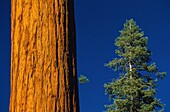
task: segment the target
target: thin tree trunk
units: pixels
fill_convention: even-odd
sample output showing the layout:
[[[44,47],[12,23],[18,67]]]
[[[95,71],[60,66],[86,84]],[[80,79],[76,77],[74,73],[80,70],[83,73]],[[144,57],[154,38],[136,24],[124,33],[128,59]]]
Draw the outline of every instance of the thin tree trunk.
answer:
[[[130,73],[130,79],[134,78],[132,76],[132,72],[131,74],[132,70],[132,65],[131,61],[129,61],[129,65]],[[133,109],[133,105],[131,105],[130,108],[130,112],[134,112]],[[130,96],[131,100],[130,98],[131,102],[133,102],[133,95]]]
[[[75,34],[74,11],[73,0],[11,0],[12,4],[11,13],[12,11],[11,20],[12,25],[11,28],[11,86],[10,108],[10,112],[79,112],[78,91],[77,83],[76,66],[76,43]]]
[[[129,64],[130,71],[132,71],[132,65],[130,61]]]

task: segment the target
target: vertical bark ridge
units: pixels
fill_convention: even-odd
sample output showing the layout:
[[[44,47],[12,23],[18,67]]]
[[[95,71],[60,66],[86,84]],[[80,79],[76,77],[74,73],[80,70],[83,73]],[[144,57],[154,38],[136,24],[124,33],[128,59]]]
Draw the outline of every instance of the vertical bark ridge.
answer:
[[[77,79],[76,70],[76,48],[74,17],[73,4],[73,0],[26,0],[28,1],[20,0],[11,0],[12,11],[11,20],[12,24],[11,29],[11,85],[10,110],[10,112],[79,112],[78,95]]]

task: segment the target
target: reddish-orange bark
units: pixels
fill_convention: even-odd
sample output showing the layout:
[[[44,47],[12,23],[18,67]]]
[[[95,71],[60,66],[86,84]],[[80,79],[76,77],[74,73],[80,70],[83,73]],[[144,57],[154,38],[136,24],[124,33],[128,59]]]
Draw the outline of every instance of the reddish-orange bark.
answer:
[[[11,46],[11,81],[10,112],[79,112],[78,91],[77,83],[76,66],[76,41],[75,34],[74,11],[73,0],[11,0],[12,4],[11,13]]]

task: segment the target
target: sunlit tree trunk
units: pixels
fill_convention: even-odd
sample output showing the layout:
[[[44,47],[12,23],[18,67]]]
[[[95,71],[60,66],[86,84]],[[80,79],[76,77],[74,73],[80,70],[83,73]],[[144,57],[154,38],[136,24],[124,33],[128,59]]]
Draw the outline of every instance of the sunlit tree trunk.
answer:
[[[78,91],[77,83],[76,66],[76,41],[75,34],[74,11],[73,0],[11,0],[12,4],[11,13],[11,81],[10,112],[79,112]]]

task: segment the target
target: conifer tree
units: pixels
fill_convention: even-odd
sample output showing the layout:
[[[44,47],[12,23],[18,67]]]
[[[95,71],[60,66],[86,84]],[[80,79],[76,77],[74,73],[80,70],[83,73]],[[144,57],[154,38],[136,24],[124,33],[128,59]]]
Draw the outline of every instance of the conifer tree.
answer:
[[[115,52],[118,56],[119,57],[113,59],[113,60],[106,64],[104,65],[106,66],[114,70],[114,71],[118,71],[120,72],[119,77],[108,83],[104,85],[106,93],[107,94],[109,95],[110,100],[114,100],[112,104],[106,106],[108,112],[158,112],[156,111],[162,112],[163,110],[164,104],[162,104],[160,100],[155,97],[157,90],[156,88],[158,79],[162,79],[164,78],[166,73],[164,72],[159,72],[159,71],[155,63],[151,63],[151,58],[150,60],[151,52],[147,47],[148,39],[148,38],[143,36],[145,35],[144,34],[136,23],[133,19],[129,19],[131,20],[127,20],[124,26],[123,30],[120,31],[120,35],[115,41],[115,46],[117,46],[117,48]]]
[[[79,112],[78,82],[77,78],[76,55],[76,38],[74,12],[74,0],[11,0],[11,68],[10,81],[11,85],[10,88],[10,101],[9,112]]]

